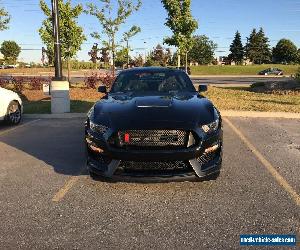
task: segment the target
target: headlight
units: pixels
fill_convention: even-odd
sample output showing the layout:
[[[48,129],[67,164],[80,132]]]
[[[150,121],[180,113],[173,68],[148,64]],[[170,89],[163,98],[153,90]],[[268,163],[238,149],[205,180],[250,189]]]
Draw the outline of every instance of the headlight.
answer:
[[[203,131],[206,133],[210,133],[214,132],[218,129],[219,125],[219,119],[217,119],[217,120],[209,124],[205,125],[202,126]]]
[[[94,131],[95,132],[102,134],[104,134],[108,129],[109,128],[103,125],[97,124],[96,124],[91,121],[90,122],[90,129]]]

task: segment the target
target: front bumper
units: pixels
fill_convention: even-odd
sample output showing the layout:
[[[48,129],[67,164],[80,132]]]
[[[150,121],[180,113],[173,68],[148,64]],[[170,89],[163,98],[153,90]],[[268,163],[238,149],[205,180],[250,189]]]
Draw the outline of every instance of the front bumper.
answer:
[[[192,132],[201,139],[191,146],[183,149],[172,149],[138,150],[117,148],[113,147],[108,143],[109,137],[112,133],[108,133],[108,135],[99,135],[88,129],[86,131],[87,168],[91,172],[101,176],[110,178],[127,177],[147,177],[151,179],[163,179],[170,178],[174,179],[179,178],[193,178],[198,177],[203,178],[218,172],[221,170],[222,162],[223,132],[221,127],[218,131],[210,135],[205,135],[200,129]],[[128,171],[128,169],[124,169],[123,164],[131,162],[130,163],[138,162],[142,165],[146,162],[150,165],[156,166],[161,163],[170,164],[177,162],[185,164],[184,168],[164,169],[155,168],[154,171],[141,171],[141,168],[136,171]],[[215,148],[214,152],[206,153],[207,149],[212,148],[213,145]]]

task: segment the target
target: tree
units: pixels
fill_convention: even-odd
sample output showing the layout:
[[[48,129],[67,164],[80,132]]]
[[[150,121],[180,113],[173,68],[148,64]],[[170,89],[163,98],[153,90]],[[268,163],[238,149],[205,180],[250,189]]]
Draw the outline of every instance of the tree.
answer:
[[[253,29],[250,35],[247,39],[247,43],[245,47],[246,57],[256,64],[269,63],[271,60],[271,53],[269,43],[269,39],[266,37],[264,32],[262,28],[261,27],[258,33],[256,30],[257,29]]]
[[[259,44],[258,49],[259,53],[258,62],[255,62],[260,64],[263,63],[270,63],[272,55],[269,43],[269,39],[266,36],[264,32],[263,28],[260,28],[259,32],[257,33]]]
[[[94,43],[91,49],[88,53],[88,54],[90,57],[90,62],[91,60],[94,65],[95,69],[97,68],[97,60],[99,60],[102,58],[98,56],[98,52],[101,50],[98,48],[98,44],[96,43]]]
[[[273,49],[273,59],[275,63],[292,63],[297,62],[298,58],[298,53],[297,46],[291,41],[287,39],[281,39]]]
[[[21,47],[14,41],[4,41],[1,46],[0,51],[4,57],[4,61],[8,64],[16,64],[17,60],[18,57],[21,51]]]
[[[153,60],[151,56],[150,56],[146,58],[146,61],[144,65],[146,67],[159,66],[161,65],[157,62]]]
[[[241,36],[239,32],[237,31],[235,35],[235,37],[231,45],[230,46],[230,50],[229,59],[237,64],[241,64],[243,60],[244,56],[244,48],[241,40]]]
[[[68,79],[70,75],[70,59],[74,57],[81,48],[82,43],[86,40],[82,27],[79,26],[77,20],[81,13],[83,12],[83,8],[81,4],[72,7],[71,0],[66,0],[66,2],[59,0],[58,2],[59,14],[60,12],[59,19],[60,27],[59,27],[61,46],[61,53],[64,60],[67,60],[68,64]],[[52,12],[44,0],[40,0],[40,6],[46,17],[42,24],[42,26],[39,30],[40,36],[47,48],[47,56],[49,61],[49,65],[53,63],[54,55],[54,40],[52,20]]]
[[[128,67],[130,60],[129,54],[127,48],[124,48],[116,52],[116,59],[115,61],[116,67],[122,67],[126,64],[127,64],[127,68]]]
[[[127,55],[127,68],[129,67],[129,63],[130,59],[129,54],[130,49],[129,44],[129,39],[136,35],[137,33],[141,32],[141,28],[135,25],[129,30],[129,31],[124,33],[123,35],[123,39],[126,43]]]
[[[1,9],[0,7],[0,31],[2,31],[6,29],[8,29],[8,25],[10,21],[10,16],[6,10],[2,7]]]
[[[140,53],[138,56],[134,58],[133,63],[135,67],[142,67],[144,63],[144,60],[142,55]]]
[[[170,49],[171,48],[167,48],[165,51],[163,58],[163,66],[167,66],[169,63],[171,66],[172,57],[172,53]]]
[[[164,56],[164,50],[163,48],[159,43],[154,50],[152,54],[152,58],[153,60],[158,62],[159,64],[163,64],[162,63]]]
[[[96,5],[92,3],[87,4],[87,10],[84,12],[96,17],[99,21],[102,26],[104,32],[108,38],[108,42],[106,47],[110,49],[112,53],[113,75],[115,74],[115,64],[116,44],[117,46],[116,40],[116,36],[122,24],[124,24],[127,19],[132,13],[140,8],[141,4],[141,0],[137,0],[134,4],[133,0],[118,0],[117,3],[114,3],[110,0],[98,0],[104,4],[101,8]],[[101,37],[99,32],[95,32],[91,34],[93,38],[100,39]],[[113,13],[114,7],[117,7],[116,11]]]
[[[186,60],[186,71],[187,69],[187,57],[189,50],[192,46],[193,42],[193,35],[194,31],[198,28],[198,24],[196,20],[192,17],[190,5],[191,5],[191,0],[161,0],[162,3],[168,14],[165,25],[169,27],[173,33],[172,36],[164,39],[164,43],[178,47],[178,67],[180,67],[180,54],[185,54]]]
[[[150,63],[152,61],[157,65],[164,66],[168,66],[166,65],[170,62],[172,55],[171,50],[169,48],[165,49],[159,44],[155,47],[155,49],[150,54],[151,59]]]
[[[194,36],[193,41],[194,39],[194,44],[189,53],[190,57],[190,61],[196,62],[203,65],[203,64],[207,64],[211,63],[214,59],[214,53],[217,47],[217,44],[216,44],[206,36],[204,35],[200,35],[202,36]]]
[[[104,47],[100,49],[101,53],[101,56],[100,61],[104,63],[104,67],[106,68],[108,66],[110,58],[109,57],[109,48],[105,47]]]
[[[253,29],[251,33],[247,38],[247,42],[245,46],[245,54],[248,59],[252,61],[253,61],[256,56],[256,50],[257,44],[256,40],[257,34],[257,30],[255,29]]]

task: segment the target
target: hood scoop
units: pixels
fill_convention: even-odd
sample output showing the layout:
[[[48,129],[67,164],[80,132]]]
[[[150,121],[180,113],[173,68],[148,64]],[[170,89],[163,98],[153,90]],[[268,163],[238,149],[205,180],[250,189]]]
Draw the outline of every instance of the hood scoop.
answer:
[[[145,98],[137,99],[135,103],[137,108],[168,108],[172,106],[172,98],[168,97],[147,97]]]

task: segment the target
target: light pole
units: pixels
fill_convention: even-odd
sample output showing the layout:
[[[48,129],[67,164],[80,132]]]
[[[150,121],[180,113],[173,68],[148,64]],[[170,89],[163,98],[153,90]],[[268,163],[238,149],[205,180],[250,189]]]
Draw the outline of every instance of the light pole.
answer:
[[[130,63],[129,58],[129,39],[126,40],[127,50],[127,70],[129,67],[129,61]]]
[[[59,17],[58,19],[59,13],[58,4],[58,0],[52,0],[52,13],[53,25],[54,43],[54,47],[55,67],[55,76],[54,80],[61,81],[59,80],[63,80],[62,71],[61,52],[60,36],[59,31]]]
[[[55,60],[54,59],[55,69],[55,76],[52,80],[50,94],[51,92],[51,113],[57,114],[66,113],[70,112],[70,104],[69,87],[69,83],[63,76],[62,72],[61,49],[59,29],[59,9],[58,0],[51,0],[52,4],[52,8],[53,30],[54,50],[54,54]]]

